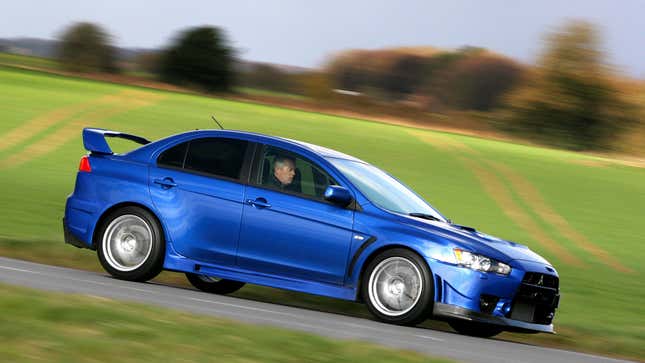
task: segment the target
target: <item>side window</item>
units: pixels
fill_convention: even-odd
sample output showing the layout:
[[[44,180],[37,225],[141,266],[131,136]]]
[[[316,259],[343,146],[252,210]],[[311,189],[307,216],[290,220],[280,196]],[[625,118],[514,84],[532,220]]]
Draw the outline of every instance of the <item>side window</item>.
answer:
[[[322,200],[324,200],[324,193],[328,185],[336,184],[330,176],[312,162],[296,154],[274,147],[266,147],[262,155],[258,175],[257,184],[274,189],[287,192],[296,193]]]
[[[185,169],[233,179],[239,179],[248,142],[242,140],[219,138],[205,138],[193,140],[189,143],[184,165]]]
[[[172,167],[179,168],[183,168],[184,161],[186,153],[188,146],[188,141],[174,146],[166,150],[158,157],[157,162],[158,166]]]

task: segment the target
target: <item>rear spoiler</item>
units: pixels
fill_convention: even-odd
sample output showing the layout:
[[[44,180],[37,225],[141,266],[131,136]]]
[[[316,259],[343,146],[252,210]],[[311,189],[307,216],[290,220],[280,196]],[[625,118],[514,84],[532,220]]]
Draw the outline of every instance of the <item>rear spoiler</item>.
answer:
[[[106,137],[115,137],[130,140],[143,145],[149,144],[151,142],[143,137],[109,130],[94,128],[83,128],[83,141],[85,149],[94,153],[109,154],[113,154],[113,152],[106,141]]]

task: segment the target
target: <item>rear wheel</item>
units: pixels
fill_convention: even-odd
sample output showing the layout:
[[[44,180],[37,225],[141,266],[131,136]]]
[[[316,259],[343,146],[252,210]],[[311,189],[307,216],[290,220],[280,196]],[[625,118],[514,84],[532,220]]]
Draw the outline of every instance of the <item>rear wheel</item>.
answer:
[[[362,281],[362,296],[369,310],[377,319],[389,323],[404,325],[414,325],[426,320],[432,307],[434,290],[432,276],[428,267],[423,259],[415,253],[406,249],[397,248],[385,251],[372,260],[365,271]]]
[[[485,338],[492,337],[500,333],[504,330],[500,327],[492,324],[480,323],[470,321],[460,320],[454,320],[449,322],[449,325],[456,331],[461,334],[466,335]]]
[[[155,217],[149,212],[139,207],[129,206],[117,210],[108,215],[97,233],[97,250],[100,263],[107,272],[120,279],[135,281],[147,281],[157,276],[163,268],[163,261],[165,250],[165,242],[161,228]]]
[[[211,293],[220,294],[227,294],[232,293],[238,290],[243,287],[245,283],[232,280],[221,279],[205,275],[190,273],[185,273],[188,280],[193,286],[202,291]]]

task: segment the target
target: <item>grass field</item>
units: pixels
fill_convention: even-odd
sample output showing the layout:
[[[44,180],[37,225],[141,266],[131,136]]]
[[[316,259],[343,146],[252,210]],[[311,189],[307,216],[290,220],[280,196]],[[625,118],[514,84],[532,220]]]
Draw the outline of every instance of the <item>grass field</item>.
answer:
[[[53,59],[22,55],[0,52],[0,64],[22,66],[56,70],[60,69],[59,64]]]
[[[214,114],[227,128],[253,131],[293,138],[326,146],[354,155],[389,171],[411,186],[455,222],[473,226],[485,232],[526,244],[552,262],[561,274],[562,301],[555,321],[557,336],[521,336],[504,333],[500,338],[527,341],[642,359],[645,354],[645,266],[639,261],[645,250],[645,240],[639,226],[645,216],[645,169],[626,166],[604,159],[573,153],[365,121],[181,94],[157,91],[0,68],[0,188],[0,254],[73,266],[98,268],[95,256],[88,251],[79,251],[62,243],[61,221],[65,198],[72,190],[79,159],[84,153],[80,135],[83,126],[94,126],[120,130],[154,139],[196,128],[216,128],[209,115]],[[355,304],[341,303],[292,293],[292,299],[302,299],[306,304],[360,315],[364,311]],[[254,298],[269,300],[288,294],[267,288],[247,287],[240,292]]]
[[[271,97],[288,99],[302,101],[309,99],[304,96],[296,94],[274,91],[254,88],[248,87],[238,87],[235,91],[246,95],[253,96],[267,96]]]

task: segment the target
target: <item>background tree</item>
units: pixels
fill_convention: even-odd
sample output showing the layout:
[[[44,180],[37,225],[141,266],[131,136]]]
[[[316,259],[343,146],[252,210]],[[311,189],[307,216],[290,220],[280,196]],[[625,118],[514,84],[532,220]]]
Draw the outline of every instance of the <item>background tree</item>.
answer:
[[[397,100],[404,99],[418,90],[422,84],[424,79],[424,72],[428,63],[427,58],[412,54],[403,54],[394,59],[384,73],[382,77],[381,85],[387,95],[392,99]]]
[[[196,86],[207,91],[231,91],[234,79],[233,61],[234,51],[229,45],[223,31],[214,27],[199,27],[186,30],[181,33],[174,43],[164,54],[161,67],[161,76],[164,81],[181,85]]]
[[[311,72],[304,73],[299,76],[302,89],[305,96],[319,102],[324,103],[329,102],[334,96],[332,89],[332,84],[329,75],[323,72],[313,71]]]
[[[368,93],[371,88],[375,87],[377,82],[373,76],[374,72],[372,62],[377,56],[374,51],[358,50],[351,50],[342,52],[334,56],[326,67],[325,71],[329,74],[333,87],[344,90]]]
[[[238,74],[239,82],[242,86],[268,90],[287,93],[297,93],[298,91],[294,83],[292,75],[275,66],[268,64],[258,63],[252,65]]]
[[[162,55],[160,51],[146,51],[136,55],[133,60],[134,66],[137,71],[152,75],[159,75],[160,71],[160,67]]]
[[[58,59],[62,67],[67,70],[77,72],[92,72],[96,71],[111,72],[116,72],[117,68],[116,61],[117,57],[115,48],[111,45],[111,37],[103,28],[96,24],[85,22],[73,24],[61,33],[58,51]]]
[[[388,101],[408,101],[414,98],[430,98],[445,106],[462,109],[489,110],[497,105],[502,95],[515,85],[521,74],[522,68],[509,59],[489,52],[482,48],[465,47],[452,51],[444,51],[426,47],[409,47],[373,50],[353,50],[340,53],[328,64],[326,68],[331,77],[335,87],[346,90],[357,91],[377,100]]]
[[[590,23],[577,21],[565,24],[560,31],[550,34],[546,39],[547,47],[534,74],[525,85],[508,99],[509,121],[513,128],[541,141],[572,149],[597,149],[610,147],[610,142],[613,136],[634,120],[631,105],[623,100],[622,95],[612,84],[612,76],[609,68],[603,61],[604,55],[601,50],[598,31]]]
[[[523,69],[512,60],[498,56],[483,53],[464,57],[440,72],[435,78],[434,93],[449,106],[457,109],[487,111],[492,109],[500,104],[504,94],[519,83]]]
[[[424,84],[426,71],[430,55],[438,52],[431,48],[419,47],[417,48],[398,48],[374,50],[352,50],[339,53],[327,64],[326,70],[330,75],[335,88],[352,91],[357,91],[375,99],[390,101],[404,100],[419,90],[420,86]]]

